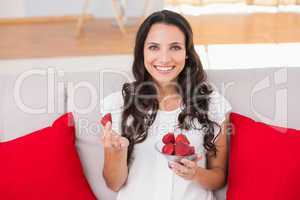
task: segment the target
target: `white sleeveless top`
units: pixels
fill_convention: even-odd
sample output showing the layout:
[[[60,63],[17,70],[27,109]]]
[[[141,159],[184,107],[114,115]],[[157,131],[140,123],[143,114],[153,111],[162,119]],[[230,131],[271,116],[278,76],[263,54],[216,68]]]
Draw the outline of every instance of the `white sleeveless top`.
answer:
[[[178,115],[182,108],[177,109],[172,111],[158,111],[156,118],[149,130],[147,139],[143,142],[134,146],[133,157],[126,184],[122,187],[117,196],[117,200],[213,200],[215,199],[212,192],[203,188],[199,184],[189,181],[187,181],[175,174],[168,166],[167,160],[159,153],[155,149],[156,142],[161,141],[163,136],[168,132],[174,132],[175,136],[180,133],[184,133],[195,148],[196,153],[200,154],[204,154],[203,139],[203,132],[198,130],[193,129],[188,131],[175,129],[177,122]],[[112,127],[116,132],[121,134],[121,116],[123,104],[123,100],[121,92],[115,92],[104,98],[101,107],[101,113],[105,114],[109,112],[112,114]],[[210,96],[211,97],[209,109],[209,115],[210,119],[216,122],[220,125],[225,119],[226,113],[232,109],[228,101],[221,95],[217,92],[213,92]],[[202,160],[198,161],[198,166],[205,167],[206,160],[205,155]],[[219,129],[215,127],[215,135],[218,133]],[[198,123],[195,123],[200,127],[202,126]]]

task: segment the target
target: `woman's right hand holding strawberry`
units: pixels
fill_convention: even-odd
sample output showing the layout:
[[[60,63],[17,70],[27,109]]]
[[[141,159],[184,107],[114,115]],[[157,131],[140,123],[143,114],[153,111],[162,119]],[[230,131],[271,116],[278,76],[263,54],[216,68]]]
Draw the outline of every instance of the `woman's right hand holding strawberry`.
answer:
[[[128,175],[127,158],[127,150],[129,145],[129,141],[127,138],[122,136],[113,130],[112,129],[112,124],[111,115],[107,113],[101,120],[102,127],[102,131],[101,142],[104,147],[104,155],[103,172],[103,176],[105,180],[107,185],[110,189],[114,191],[118,191],[122,187],[126,180]]]
[[[101,141],[105,149],[106,148],[107,148],[115,150],[127,150],[127,149],[129,145],[129,140],[125,137],[124,137],[112,130],[112,125],[110,121],[108,121],[102,129],[102,134]]]

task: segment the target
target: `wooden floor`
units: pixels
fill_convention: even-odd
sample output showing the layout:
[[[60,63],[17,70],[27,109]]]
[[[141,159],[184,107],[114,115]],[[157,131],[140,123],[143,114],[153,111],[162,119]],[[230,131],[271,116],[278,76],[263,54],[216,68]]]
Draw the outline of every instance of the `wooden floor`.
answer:
[[[79,38],[75,38],[75,31],[76,21],[73,20],[37,23],[16,23],[8,24],[6,23],[0,24],[0,59],[32,58],[41,57],[76,56],[113,54],[125,54],[132,53],[135,35],[139,22],[132,26],[128,27],[128,34],[122,35],[117,27],[112,24],[113,19],[91,19],[85,24],[83,35]],[[209,15],[194,17],[188,17],[193,29],[195,35],[194,40],[196,44],[228,44],[251,43],[268,43],[291,42],[300,42],[300,14],[284,13],[279,14],[260,14],[238,15]]]

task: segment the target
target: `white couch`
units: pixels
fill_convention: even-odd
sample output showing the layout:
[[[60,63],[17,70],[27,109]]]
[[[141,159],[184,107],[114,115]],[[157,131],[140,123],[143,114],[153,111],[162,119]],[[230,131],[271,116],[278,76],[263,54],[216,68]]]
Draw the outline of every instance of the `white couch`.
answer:
[[[123,82],[131,80],[130,72],[116,69],[93,71],[74,72],[58,73],[54,70],[48,70],[50,74],[44,69],[24,73],[8,74],[0,74],[0,90],[1,94],[0,103],[0,141],[7,141],[48,125],[61,114],[67,111],[72,111],[75,116],[77,132],[77,147],[86,176],[96,196],[102,200],[115,200],[115,194],[106,188],[105,184],[101,175],[103,159],[103,150],[100,144],[100,131],[99,127],[100,109],[100,103],[101,99],[112,92],[119,90]],[[208,70],[208,78],[230,102],[234,111],[271,124],[290,127],[300,129],[300,122],[299,118],[300,112],[300,94],[297,89],[300,82],[300,68],[270,68],[266,69],[224,70]],[[216,192],[217,200],[221,200],[226,199],[226,187]]]

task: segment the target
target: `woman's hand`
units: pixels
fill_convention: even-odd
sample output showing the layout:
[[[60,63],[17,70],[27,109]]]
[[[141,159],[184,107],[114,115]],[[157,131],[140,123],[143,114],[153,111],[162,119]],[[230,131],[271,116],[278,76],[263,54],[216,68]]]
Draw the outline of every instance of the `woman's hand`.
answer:
[[[119,191],[126,181],[128,175],[127,158],[127,151],[129,144],[128,139],[119,135],[119,134],[112,130],[111,122],[107,122],[103,128],[102,126],[102,133],[101,142],[104,147],[104,157],[103,172],[103,176],[107,186],[112,190],[116,192]]]
[[[174,173],[183,178],[186,180],[191,180],[191,181],[195,179],[197,172],[198,168],[200,168],[197,164],[198,161],[202,159],[202,157],[201,155],[197,155],[197,158],[193,161],[191,161],[187,159],[182,159],[179,164],[178,162],[171,162],[170,167],[171,165],[171,169],[175,172]]]
[[[108,148],[114,150],[127,150],[127,149],[129,145],[129,141],[127,138],[123,137],[119,134],[112,130],[111,125],[112,127],[111,122],[107,122],[104,128],[102,128],[103,133],[101,138],[101,142],[104,147],[104,148]]]

